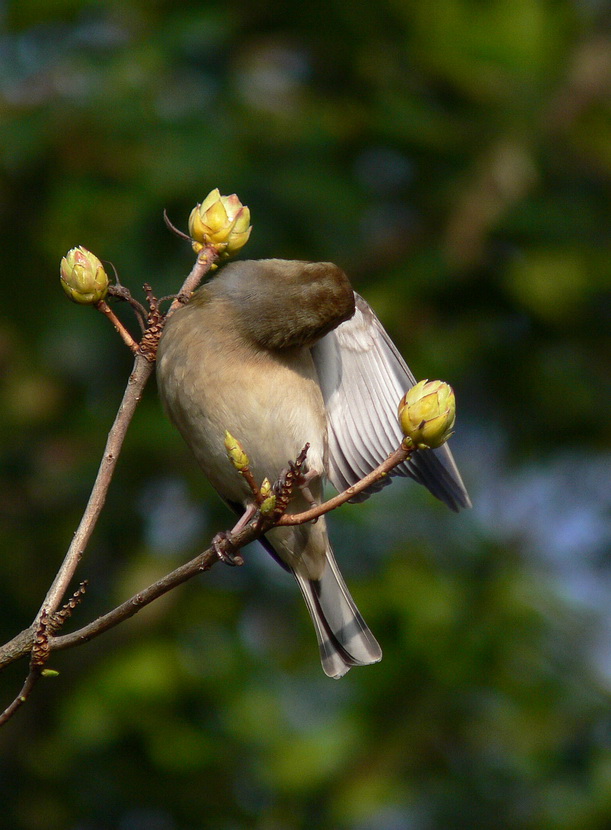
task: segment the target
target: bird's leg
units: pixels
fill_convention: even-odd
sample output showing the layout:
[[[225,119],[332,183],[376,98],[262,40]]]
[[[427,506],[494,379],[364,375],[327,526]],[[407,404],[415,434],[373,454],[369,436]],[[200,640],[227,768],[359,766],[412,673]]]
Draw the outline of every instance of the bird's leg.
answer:
[[[297,477],[295,483],[310,506],[310,507],[314,507],[318,506],[319,502],[313,495],[310,489],[309,484],[313,479],[321,477],[317,470],[311,469],[304,473],[300,472]]]
[[[257,511],[257,505],[250,504],[230,532],[222,531],[216,534],[211,543],[219,559],[226,564],[231,566],[242,565],[244,561],[238,550],[231,542],[231,537],[235,535],[245,528],[252,519]]]

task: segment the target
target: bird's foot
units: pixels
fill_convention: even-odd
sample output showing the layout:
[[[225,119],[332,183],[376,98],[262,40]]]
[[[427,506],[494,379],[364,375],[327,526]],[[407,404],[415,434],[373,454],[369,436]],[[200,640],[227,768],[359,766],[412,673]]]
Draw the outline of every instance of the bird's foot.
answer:
[[[239,551],[231,541],[230,535],[223,530],[215,535],[211,544],[220,561],[230,566],[239,566],[244,564],[244,560]]]
[[[299,473],[296,479],[295,484],[301,492],[308,503],[311,507],[316,507],[319,505],[319,501],[313,495],[310,489],[309,484],[312,480],[321,477],[317,470],[309,470],[305,473]]]

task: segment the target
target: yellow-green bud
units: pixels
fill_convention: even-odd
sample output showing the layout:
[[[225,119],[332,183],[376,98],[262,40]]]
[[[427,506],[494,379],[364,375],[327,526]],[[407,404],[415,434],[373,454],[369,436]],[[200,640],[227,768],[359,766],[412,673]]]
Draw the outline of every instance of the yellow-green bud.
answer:
[[[276,496],[273,494],[264,499],[260,506],[260,511],[262,515],[267,516],[273,512],[276,506]]]
[[[260,494],[262,501],[269,497],[272,493],[272,486],[270,480],[266,477],[261,484],[260,489]]]
[[[227,431],[225,431],[224,445],[230,461],[238,471],[242,471],[249,467],[249,459],[240,442],[236,439]]]
[[[95,304],[106,297],[109,283],[109,279],[99,259],[92,253],[83,247],[79,246],[72,249],[62,258],[60,266],[60,280],[63,288],[72,301],[82,304]]]
[[[44,677],[55,677],[59,676],[59,671],[52,669],[43,669],[41,672],[41,676]]]
[[[213,244],[222,255],[228,257],[238,252],[247,242],[251,232],[249,208],[241,203],[236,194],[228,196],[222,196],[217,188],[208,194],[202,203],[197,205],[192,211],[189,218],[189,232],[192,242],[193,249],[197,254],[203,247]]]
[[[453,390],[447,383],[437,380],[432,381],[422,380],[409,390],[399,403],[399,421],[408,446],[414,446],[418,448],[438,448],[450,438],[455,421],[455,398]]]

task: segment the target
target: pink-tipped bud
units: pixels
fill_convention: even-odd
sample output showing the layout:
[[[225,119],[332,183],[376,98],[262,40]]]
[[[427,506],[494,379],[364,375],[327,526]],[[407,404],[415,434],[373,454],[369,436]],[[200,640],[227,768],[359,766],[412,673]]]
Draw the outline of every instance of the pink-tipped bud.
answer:
[[[247,242],[252,229],[250,222],[250,212],[248,207],[242,204],[236,194],[223,197],[217,187],[209,193],[202,203],[197,205],[191,212],[189,219],[189,232],[192,242],[193,249],[197,252],[201,251],[205,246],[214,246],[223,256],[228,257],[238,252]]]
[[[60,280],[63,288],[70,299],[79,304],[94,304],[105,298],[108,289],[109,279],[99,259],[92,253],[81,245],[72,249],[62,258],[60,266]]]

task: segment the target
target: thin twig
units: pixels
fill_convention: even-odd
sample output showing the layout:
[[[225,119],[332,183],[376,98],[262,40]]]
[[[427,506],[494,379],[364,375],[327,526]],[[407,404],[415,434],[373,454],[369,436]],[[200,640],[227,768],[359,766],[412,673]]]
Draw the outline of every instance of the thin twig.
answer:
[[[288,469],[274,485],[274,490],[276,497],[276,507],[271,516],[276,523],[284,513],[293,494],[294,489],[298,484],[301,474],[301,470],[306,459],[310,444],[306,443],[295,461],[290,463]]]
[[[111,284],[108,288],[108,295],[124,301],[128,302],[131,306],[135,313],[142,331],[144,331],[147,316],[147,312],[143,305],[132,296],[128,288],[120,284],[115,271],[115,284]]]
[[[33,654],[33,663],[19,695],[5,711],[0,724],[6,722],[27,698],[37,679],[36,672],[41,670],[40,655],[36,649],[38,635],[44,626],[44,637],[47,638],[46,620],[57,620],[56,613],[83,555],[103,507],[127,430],[146,384],[153,370],[157,347],[163,328],[156,301],[150,303],[149,325],[143,337],[143,342],[148,335],[145,349],[143,343],[137,345],[105,302],[100,309],[111,321],[131,350],[136,344],[136,352],[134,366],[115,420],[110,430],[98,472],[85,511],[62,563],[32,625],[0,648],[0,668],[28,651]],[[216,248],[205,248],[200,253],[190,273],[183,284],[180,294],[189,296],[218,258]],[[180,304],[176,299],[167,314],[169,314]],[[25,644],[26,652],[21,650]]]
[[[75,632],[53,638],[51,642],[51,650],[64,649],[80,645],[96,637],[136,614],[146,606],[161,596],[197,575],[208,570],[215,564],[220,561],[216,549],[212,546],[199,555],[133,596],[111,611]],[[234,536],[227,537],[233,547],[239,549],[253,541],[261,535],[261,530],[250,525]]]
[[[138,343],[136,342],[120,320],[116,316],[105,300],[101,300],[96,304],[96,308],[100,311],[107,317],[130,350],[135,354],[138,349]]]
[[[7,722],[21,706],[25,703],[38,680],[41,676],[50,653],[49,618],[44,611],[40,618],[31,649],[29,672],[19,693],[9,706],[0,714],[0,726]]]
[[[147,300],[149,307],[146,328],[139,345],[139,352],[150,362],[154,364],[156,360],[157,350],[165,322],[165,318],[159,307],[159,303],[153,292],[151,287],[148,283],[144,283],[143,287],[146,294]]]
[[[37,621],[45,610],[50,615],[55,612],[64,595],[87,545],[103,506],[122,446],[127,429],[142,395],[143,390],[154,368],[154,362],[147,356],[136,354],[135,363],[116,417],[109,434],[101,462],[88,504],[63,562],[37,616]],[[192,292],[199,283],[217,256],[216,249],[203,249],[208,252],[207,258],[199,255],[190,273],[183,284],[181,292]],[[175,307],[173,303],[168,313]],[[159,329],[157,343],[161,334]]]
[[[9,706],[0,714],[0,727],[4,725],[17,711],[27,700],[41,674],[40,670],[36,667],[31,667],[29,672],[19,693]]]
[[[250,467],[247,466],[239,470],[239,471],[247,484],[257,504],[261,504],[264,499],[261,493],[261,488],[257,483]]]
[[[116,417],[108,436],[102,459],[87,506],[60,568],[47,594],[39,612],[37,619],[45,612],[50,615],[56,611],[64,595],[82,557],[104,504],[109,487],[118,459],[126,432],[145,385],[152,372],[154,365],[141,355],[137,354],[132,372]]]
[[[84,597],[88,586],[88,580],[83,580],[79,586],[62,608],[53,614],[48,623],[49,632],[53,633],[59,629],[71,616],[75,608],[80,604]]]
[[[175,299],[170,306],[166,315],[166,320],[179,307],[185,303],[190,297],[193,292],[198,286],[205,274],[215,266],[219,258],[218,251],[215,246],[209,246],[202,249],[199,253],[195,264],[191,272],[183,284]]]
[[[163,218],[167,228],[179,238],[190,241],[190,237],[186,234],[178,229],[170,220],[166,210],[164,208],[163,214]]]
[[[377,482],[385,477],[397,466],[405,461],[413,452],[413,448],[407,448],[403,445],[393,452],[384,462],[354,485],[323,503],[299,514],[290,514],[286,513],[276,521],[276,525],[288,526],[301,524],[312,521],[349,501],[355,496],[361,493]]]
[[[143,608],[161,596],[200,573],[209,570],[219,559],[216,549],[212,546],[189,562],[179,567],[136,594],[114,609],[75,632],[49,638],[50,651],[74,647],[89,641],[138,613]],[[411,451],[402,447],[393,453],[375,470],[353,486],[317,507],[304,513],[275,518],[255,516],[249,525],[234,535],[226,534],[226,538],[232,549],[237,550],[259,538],[276,525],[299,524],[309,521],[334,509],[387,475],[392,469],[400,464],[409,456]],[[32,647],[31,628],[14,637],[11,658],[5,662],[11,662],[29,653]]]

